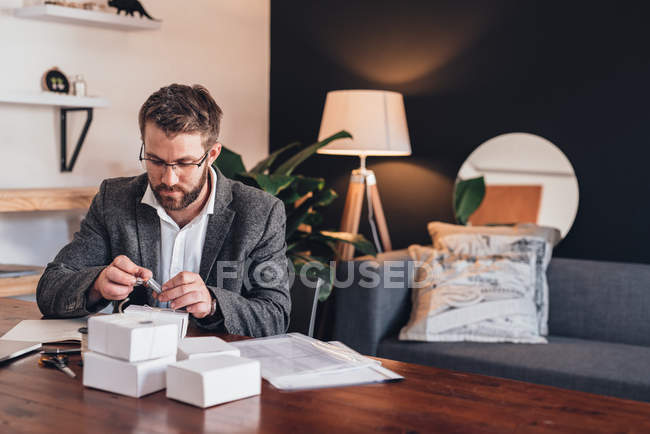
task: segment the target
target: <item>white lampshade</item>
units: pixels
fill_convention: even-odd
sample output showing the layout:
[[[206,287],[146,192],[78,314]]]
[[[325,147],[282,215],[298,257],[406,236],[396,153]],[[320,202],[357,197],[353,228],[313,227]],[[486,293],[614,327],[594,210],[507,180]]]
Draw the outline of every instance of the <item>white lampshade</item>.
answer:
[[[411,149],[403,99],[400,93],[388,91],[370,90],[340,90],[328,92],[323,113],[318,139],[322,140],[342,130],[348,131],[353,137],[352,139],[338,139],[317,151],[322,154],[351,155],[364,156],[368,155],[399,156],[411,154]]]

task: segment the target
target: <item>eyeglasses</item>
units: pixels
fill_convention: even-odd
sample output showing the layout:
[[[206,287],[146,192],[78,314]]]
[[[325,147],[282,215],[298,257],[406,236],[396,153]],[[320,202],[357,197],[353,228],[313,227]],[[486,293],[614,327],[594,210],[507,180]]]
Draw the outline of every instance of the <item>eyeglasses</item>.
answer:
[[[164,161],[159,159],[149,158],[144,157],[144,143],[142,143],[140,151],[139,159],[142,164],[146,163],[149,167],[145,167],[145,170],[148,169],[164,170],[165,167],[171,167],[171,169],[178,173],[180,171],[186,173],[196,168],[200,168],[203,164],[207,158],[209,151],[208,149],[198,162],[184,162],[168,163]]]

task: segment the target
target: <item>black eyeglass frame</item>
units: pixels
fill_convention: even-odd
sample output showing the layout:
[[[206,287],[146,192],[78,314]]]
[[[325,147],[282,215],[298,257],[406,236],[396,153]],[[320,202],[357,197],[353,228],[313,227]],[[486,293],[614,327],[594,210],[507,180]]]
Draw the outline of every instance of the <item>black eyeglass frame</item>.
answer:
[[[201,167],[207,158],[210,151],[210,149],[207,150],[204,155],[200,158],[199,162],[185,162],[167,163],[166,161],[157,159],[147,158],[143,156],[144,150],[144,141],[141,146],[139,157],[139,161],[148,161],[155,165],[159,167],[167,166],[174,170],[175,166],[182,168],[187,168],[191,166],[197,166],[197,169]]]

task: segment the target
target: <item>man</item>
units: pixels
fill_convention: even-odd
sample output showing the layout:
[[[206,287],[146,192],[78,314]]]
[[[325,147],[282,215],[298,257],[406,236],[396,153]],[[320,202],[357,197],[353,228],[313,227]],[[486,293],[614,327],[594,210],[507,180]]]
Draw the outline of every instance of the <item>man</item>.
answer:
[[[152,94],[140,109],[139,119],[142,141],[140,154],[146,173],[136,177],[104,180],[72,242],[63,248],[46,269],[37,287],[38,306],[43,314],[50,317],[75,317],[93,313],[128,297],[132,303],[186,309],[200,327],[239,335],[262,336],[284,333],[288,327],[290,306],[285,237],[285,214],[283,202],[265,192],[228,179],[211,166],[222,150],[217,140],[222,112],[204,87],[173,84]],[[136,277],[146,280],[152,277],[163,284],[160,296],[143,286],[136,286]]]

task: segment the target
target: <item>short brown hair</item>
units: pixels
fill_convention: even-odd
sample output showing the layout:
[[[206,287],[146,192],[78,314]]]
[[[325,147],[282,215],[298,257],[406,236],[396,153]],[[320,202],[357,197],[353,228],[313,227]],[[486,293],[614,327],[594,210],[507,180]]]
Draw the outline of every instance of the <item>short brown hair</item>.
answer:
[[[151,121],[164,131],[166,135],[172,137],[180,133],[200,133],[203,140],[203,145],[206,150],[218,140],[222,111],[205,87],[198,85],[189,86],[178,84],[172,84],[158,90],[149,97],[142,106],[139,112],[139,125],[143,141],[146,121]]]

